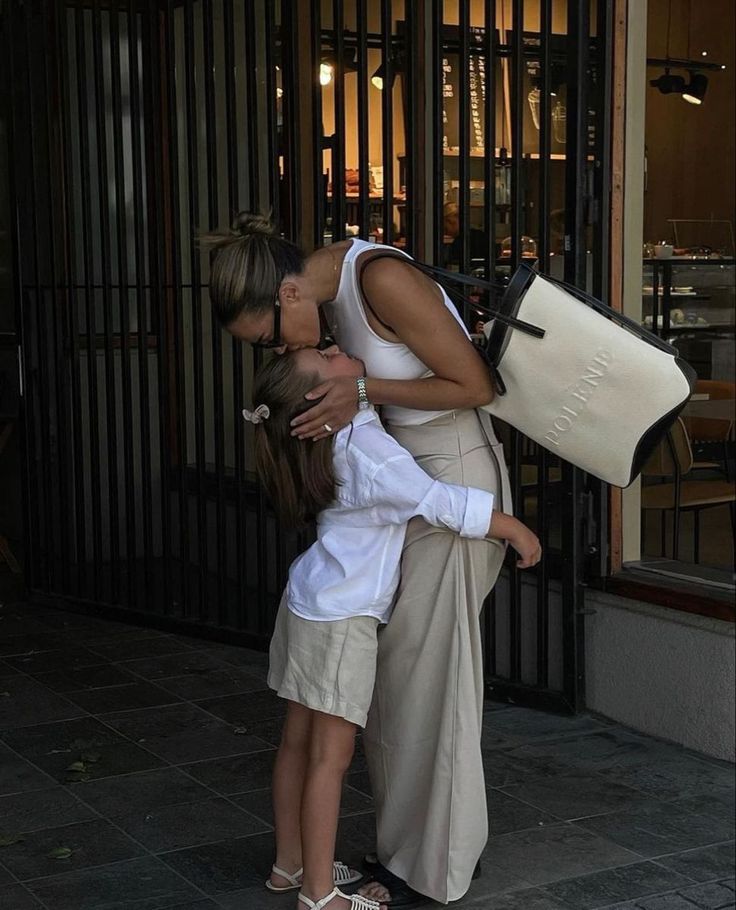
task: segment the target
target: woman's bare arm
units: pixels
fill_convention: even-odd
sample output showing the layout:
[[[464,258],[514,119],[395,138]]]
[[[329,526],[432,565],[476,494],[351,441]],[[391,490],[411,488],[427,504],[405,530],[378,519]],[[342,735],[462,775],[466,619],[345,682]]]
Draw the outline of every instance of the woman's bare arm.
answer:
[[[369,377],[366,384],[369,399],[376,405],[386,404],[426,410],[460,409],[478,406],[490,402],[494,393],[487,367],[442,300],[441,293],[433,282],[398,257],[394,259],[382,258],[380,264],[364,268],[363,291],[374,314],[393,331],[374,325],[375,331],[387,340],[402,342],[436,375],[424,379],[392,380]],[[351,420],[357,410],[357,395],[354,381],[340,379],[321,384],[307,397],[323,398],[318,405],[296,418],[293,424],[299,436],[317,438],[325,435],[324,424],[338,430]]]

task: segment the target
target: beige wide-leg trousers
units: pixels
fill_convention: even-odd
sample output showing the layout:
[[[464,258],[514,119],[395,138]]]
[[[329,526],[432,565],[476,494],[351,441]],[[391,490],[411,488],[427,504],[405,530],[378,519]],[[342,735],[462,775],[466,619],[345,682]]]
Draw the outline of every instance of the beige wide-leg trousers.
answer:
[[[461,898],[469,888],[472,873],[487,840],[487,810],[480,743],[483,701],[483,670],[479,616],[484,599],[496,581],[505,552],[502,543],[463,539],[415,518],[410,522],[402,562],[400,587],[391,620],[379,633],[377,678],[364,739],[376,807],[378,860],[420,893],[444,903]],[[475,411],[461,411],[416,427],[387,428],[429,474],[444,481],[492,490],[510,513],[510,492],[500,444],[491,449]],[[480,413],[480,417],[495,443],[488,415]]]

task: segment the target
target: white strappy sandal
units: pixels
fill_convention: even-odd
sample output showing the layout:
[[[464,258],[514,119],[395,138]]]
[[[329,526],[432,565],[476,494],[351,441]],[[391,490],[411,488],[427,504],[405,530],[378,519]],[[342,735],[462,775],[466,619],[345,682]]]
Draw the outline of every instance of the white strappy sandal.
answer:
[[[275,893],[282,893],[300,889],[302,882],[303,868],[298,869],[295,873],[290,874],[274,865],[271,872],[289,881],[289,886],[276,886],[272,884],[270,878],[266,880],[265,885],[267,889]],[[333,878],[336,886],[344,886],[356,883],[364,877],[362,873],[349,867],[340,861],[334,861],[333,866]]]
[[[304,902],[309,910],[323,910],[335,897],[341,897],[350,901],[349,910],[380,910],[381,904],[377,901],[362,896],[357,894],[349,895],[342,893],[339,888],[335,887],[329,894],[320,900],[315,902],[308,898],[300,892],[298,896],[298,900]]]

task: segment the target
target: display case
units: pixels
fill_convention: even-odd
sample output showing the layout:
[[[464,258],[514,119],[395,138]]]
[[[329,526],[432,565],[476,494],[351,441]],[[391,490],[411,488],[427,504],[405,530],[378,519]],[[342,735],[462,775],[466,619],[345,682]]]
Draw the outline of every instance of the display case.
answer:
[[[644,259],[643,270],[642,308],[643,324],[676,346],[682,355],[696,370],[698,378],[732,380],[735,368],[736,322],[736,259],[672,257],[664,259]]]

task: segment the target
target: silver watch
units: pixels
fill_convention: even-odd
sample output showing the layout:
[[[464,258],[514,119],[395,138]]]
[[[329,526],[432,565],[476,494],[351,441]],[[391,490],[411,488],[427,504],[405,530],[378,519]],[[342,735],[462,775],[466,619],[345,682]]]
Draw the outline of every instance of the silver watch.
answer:
[[[366,386],[366,382],[364,377],[358,377],[356,381],[358,393],[358,406],[359,410],[364,410],[371,406],[367,395]]]

